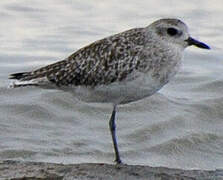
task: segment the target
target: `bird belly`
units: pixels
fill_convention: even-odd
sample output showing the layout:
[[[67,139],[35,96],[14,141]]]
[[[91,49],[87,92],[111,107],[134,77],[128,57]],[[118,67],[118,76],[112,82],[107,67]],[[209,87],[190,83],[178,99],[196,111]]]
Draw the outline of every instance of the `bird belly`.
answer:
[[[123,104],[139,100],[146,97],[150,96],[159,90],[166,83],[164,82],[157,81],[156,79],[153,79],[151,75],[144,73],[140,73],[136,79],[127,81],[121,81],[112,83],[108,85],[100,85],[96,87],[92,88],[80,86],[74,88],[73,94],[81,100],[87,102],[93,102],[108,103],[119,104]]]

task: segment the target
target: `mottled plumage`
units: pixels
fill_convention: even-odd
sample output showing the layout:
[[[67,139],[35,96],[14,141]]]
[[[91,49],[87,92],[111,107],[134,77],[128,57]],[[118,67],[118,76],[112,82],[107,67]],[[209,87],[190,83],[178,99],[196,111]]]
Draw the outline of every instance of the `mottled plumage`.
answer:
[[[45,77],[50,81],[55,84],[59,86],[76,85],[94,86],[103,84],[107,84],[111,83],[115,81],[121,81],[126,78],[127,74],[140,67],[140,62],[136,56],[139,56],[143,48],[145,39],[145,33],[142,27],[136,29],[132,29],[119,34],[114,35],[95,42],[77,51],[64,60],[47,66],[28,73],[21,74],[17,74],[12,75],[12,78],[16,76],[19,80],[24,81]]]
[[[68,86],[73,85],[77,86],[81,85],[94,87],[95,86],[104,84],[107,85],[116,81],[122,81],[126,79],[128,75],[135,71],[144,72],[152,69],[154,71],[152,76],[159,76],[159,71],[168,59],[168,58],[164,51],[169,51],[164,49],[160,48],[160,44],[155,41],[151,35],[147,35],[147,28],[135,28],[103,39],[95,42],[79,50],[64,60],[33,71],[22,74],[18,74],[17,79],[24,81],[46,77],[46,79],[58,86]],[[12,74],[10,78],[15,78],[17,74]],[[40,84],[48,82],[46,82],[42,80]],[[148,54],[148,49],[152,52]],[[36,80],[34,84],[39,83]],[[145,45],[150,44],[149,47]],[[155,57],[156,62],[153,61]]]
[[[194,45],[201,48],[210,49],[207,45],[195,40],[189,36],[187,27],[182,21],[175,19],[161,19],[144,28],[135,28],[103,39],[95,42],[77,51],[64,60],[41,68],[30,72],[11,74],[10,79],[20,80],[14,83],[14,87],[34,85],[43,87],[45,86],[69,91],[82,100],[89,102],[108,102],[113,104],[113,112],[109,123],[115,151],[115,162],[121,163],[115,135],[115,121],[116,105],[135,101],[152,95],[165,85],[176,73],[180,67],[183,50],[190,45]]]

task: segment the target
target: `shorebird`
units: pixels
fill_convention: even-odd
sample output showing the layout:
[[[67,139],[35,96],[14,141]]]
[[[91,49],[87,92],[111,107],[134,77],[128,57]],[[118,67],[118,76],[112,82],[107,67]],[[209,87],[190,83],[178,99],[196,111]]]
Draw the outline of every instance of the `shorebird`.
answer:
[[[192,38],[189,34],[187,26],[181,20],[175,19],[161,19],[154,22],[148,26],[143,28],[134,28],[105,38],[94,42],[91,44],[78,50],[63,60],[35,70],[28,72],[16,73],[10,75],[9,79],[16,79],[17,81],[13,83],[13,87],[30,86],[36,86],[61,89],[72,93],[81,100],[87,102],[112,103],[113,109],[109,122],[109,126],[112,138],[115,155],[115,162],[118,164],[122,163],[119,152],[116,137],[116,128],[115,119],[117,105],[124,104],[139,100],[150,96],[162,88],[176,74],[180,67],[184,49],[189,46],[193,45],[200,48],[206,49],[210,49],[208,45]]]

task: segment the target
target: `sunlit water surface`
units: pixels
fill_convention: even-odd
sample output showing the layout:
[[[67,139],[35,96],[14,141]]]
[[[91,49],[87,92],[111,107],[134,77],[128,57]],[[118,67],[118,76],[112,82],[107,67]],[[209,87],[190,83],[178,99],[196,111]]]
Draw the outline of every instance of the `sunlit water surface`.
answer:
[[[187,23],[193,36],[207,43],[212,47],[211,52],[191,47],[186,50],[182,68],[174,80],[164,87],[160,92],[153,96],[131,104],[120,106],[118,110],[117,127],[118,142],[123,161],[128,164],[137,164],[155,166],[164,166],[188,169],[194,168],[199,169],[208,169],[223,168],[223,53],[222,49],[223,39],[223,1],[217,0],[203,0],[201,4],[197,0],[186,1],[161,1],[143,0],[139,1],[115,0],[110,1],[54,0],[37,1],[23,0],[1,0],[0,5],[0,128],[0,159],[7,159],[27,161],[38,161],[62,163],[77,163],[88,162],[113,163],[113,149],[108,126],[108,122],[112,109],[110,105],[104,104],[88,104],[77,100],[71,94],[56,90],[47,90],[36,88],[25,88],[11,89],[7,88],[10,82],[7,78],[10,73],[21,72],[40,67],[63,59],[79,48],[103,37],[135,27],[146,26],[158,18],[175,17],[179,18]]]

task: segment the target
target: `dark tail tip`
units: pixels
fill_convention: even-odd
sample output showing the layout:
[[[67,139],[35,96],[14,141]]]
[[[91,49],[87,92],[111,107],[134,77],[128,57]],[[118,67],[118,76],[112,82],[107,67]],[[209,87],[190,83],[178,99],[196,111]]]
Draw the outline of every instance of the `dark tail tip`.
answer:
[[[15,79],[20,80],[28,76],[30,74],[27,72],[23,72],[21,73],[10,74],[9,76],[9,79]]]

